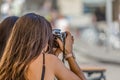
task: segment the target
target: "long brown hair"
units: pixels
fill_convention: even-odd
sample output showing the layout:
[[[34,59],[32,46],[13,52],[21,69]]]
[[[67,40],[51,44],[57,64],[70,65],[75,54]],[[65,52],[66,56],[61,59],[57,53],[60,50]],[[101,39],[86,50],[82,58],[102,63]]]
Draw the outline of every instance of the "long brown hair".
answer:
[[[12,16],[5,18],[0,24],[0,60],[1,58],[1,57],[3,53],[4,49],[8,39],[13,27],[18,18],[17,16]]]
[[[48,42],[49,47],[48,51],[51,51],[52,47],[52,29],[50,23],[43,17],[33,13],[29,13],[19,18],[14,26],[13,31],[12,29],[12,34],[11,34],[8,42],[0,64],[0,80],[28,80],[27,75],[28,68],[31,61],[35,59],[39,56],[41,52],[45,47]]]

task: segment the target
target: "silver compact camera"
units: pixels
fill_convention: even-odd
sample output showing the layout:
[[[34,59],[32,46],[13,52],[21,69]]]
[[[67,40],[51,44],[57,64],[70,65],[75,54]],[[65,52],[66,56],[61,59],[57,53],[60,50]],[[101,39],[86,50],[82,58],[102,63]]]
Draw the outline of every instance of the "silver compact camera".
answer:
[[[52,30],[53,38],[54,38],[53,41],[53,47],[57,47],[58,49],[59,46],[57,42],[56,43],[55,39],[58,38],[63,42],[65,41],[66,36],[66,32],[61,32],[61,30],[59,29],[54,29]]]

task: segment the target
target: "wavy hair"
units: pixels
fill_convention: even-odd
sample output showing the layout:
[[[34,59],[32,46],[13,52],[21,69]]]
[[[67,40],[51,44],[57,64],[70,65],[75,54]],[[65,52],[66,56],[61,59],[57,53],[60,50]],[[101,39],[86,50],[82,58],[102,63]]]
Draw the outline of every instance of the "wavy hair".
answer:
[[[49,47],[48,50],[49,53],[52,49],[52,29],[50,23],[43,17],[39,15],[33,13],[29,13],[19,18],[15,24],[9,39],[2,58],[0,65],[0,80],[28,80],[27,74],[30,62],[37,58],[41,53],[41,52],[45,47],[47,43]]]
[[[0,59],[1,59],[4,49],[10,34],[14,25],[18,18],[17,16],[12,16],[5,18],[0,24]]]

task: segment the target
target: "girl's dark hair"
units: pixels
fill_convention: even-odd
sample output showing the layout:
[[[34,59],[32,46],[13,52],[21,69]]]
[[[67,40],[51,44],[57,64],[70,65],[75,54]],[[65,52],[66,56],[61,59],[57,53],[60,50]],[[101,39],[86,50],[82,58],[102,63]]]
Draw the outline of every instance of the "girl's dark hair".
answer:
[[[1,57],[3,53],[5,46],[10,34],[13,27],[18,18],[17,16],[11,16],[9,17],[8,17],[1,22],[0,25],[0,60],[1,58]]]
[[[43,17],[39,15],[33,13],[29,13],[19,18],[15,24],[9,39],[3,55],[0,65],[0,80],[28,80],[27,74],[30,62],[37,58],[40,55],[41,51],[46,47],[47,43],[49,47],[48,50],[49,53],[52,49],[52,29],[50,23]]]

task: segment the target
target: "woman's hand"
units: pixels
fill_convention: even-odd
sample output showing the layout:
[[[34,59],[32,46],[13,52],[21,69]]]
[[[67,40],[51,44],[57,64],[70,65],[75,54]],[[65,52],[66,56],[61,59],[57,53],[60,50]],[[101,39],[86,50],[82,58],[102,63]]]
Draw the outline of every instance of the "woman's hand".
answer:
[[[73,51],[72,52],[74,40],[73,37],[70,32],[66,32],[67,36],[65,40],[65,53],[66,55],[72,53]],[[63,43],[58,37],[56,40],[59,45],[60,48],[63,52]]]
[[[55,56],[59,56],[59,54],[63,51],[59,48],[53,48],[53,53]]]

